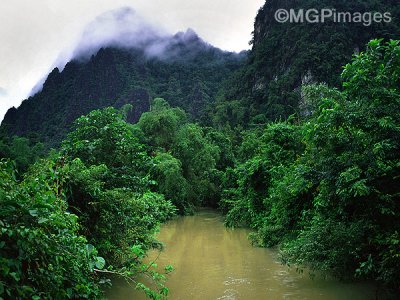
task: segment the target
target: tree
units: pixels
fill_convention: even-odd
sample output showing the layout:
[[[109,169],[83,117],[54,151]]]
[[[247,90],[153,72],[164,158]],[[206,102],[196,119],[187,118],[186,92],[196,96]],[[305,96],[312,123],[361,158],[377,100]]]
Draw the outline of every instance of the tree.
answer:
[[[192,212],[194,207],[200,205],[210,205],[215,206],[219,199],[220,185],[222,173],[217,169],[217,162],[223,163],[220,158],[227,160],[230,154],[221,152],[229,149],[229,145],[223,144],[230,142],[225,140],[214,131],[205,129],[198,125],[188,122],[185,112],[178,108],[171,108],[164,99],[156,98],[150,111],[142,115],[137,125],[143,133],[147,142],[156,158],[155,176],[160,180],[159,185],[160,191],[168,193],[180,209],[188,213]],[[173,183],[165,177],[168,172],[174,172],[178,178],[185,178],[181,183]],[[179,191],[179,193],[174,195],[170,194],[172,190]],[[221,149],[217,146],[216,141],[221,144]],[[183,198],[177,199],[178,194]],[[222,155],[227,155],[224,159]]]
[[[182,163],[183,173],[185,177],[188,181],[191,187],[190,199],[195,206],[207,203],[213,203],[218,189],[218,181],[216,180],[218,176],[216,168],[216,163],[218,159],[218,147],[208,140],[201,127],[195,124],[186,124],[181,127],[177,133],[177,142],[173,145],[172,152]]]
[[[134,134],[132,126],[125,121],[122,113],[114,108],[104,108],[106,109],[93,111],[86,116],[83,116],[75,121],[75,130],[70,133],[62,145],[63,153],[71,160],[78,158],[87,166],[104,164],[109,169],[107,181],[105,183],[106,187],[130,188],[138,191],[142,191],[146,189],[150,183],[147,175],[151,166],[150,158],[147,154],[144,146]]]
[[[154,147],[159,147],[164,148],[167,152],[170,148],[176,141],[176,133],[181,125],[187,122],[187,118],[185,112],[179,108],[171,108],[169,104],[163,98],[156,98],[153,102],[150,112],[143,113],[138,123],[139,126],[147,138],[147,142]]]
[[[193,208],[190,202],[189,196],[190,190],[190,186],[182,172],[182,165],[181,161],[171,155],[172,154],[160,152],[154,157],[154,166],[152,170],[153,178],[157,181],[158,185],[157,190],[164,195],[165,195],[166,199],[170,199],[175,206],[183,213],[186,212],[190,212]]]

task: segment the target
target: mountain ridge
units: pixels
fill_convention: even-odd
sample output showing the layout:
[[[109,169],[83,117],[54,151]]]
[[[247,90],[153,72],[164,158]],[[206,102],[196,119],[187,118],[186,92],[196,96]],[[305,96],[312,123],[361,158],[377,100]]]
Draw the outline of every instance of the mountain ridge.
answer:
[[[197,119],[202,117],[207,106],[214,98],[222,83],[230,73],[239,68],[244,62],[247,53],[234,53],[221,50],[207,43],[198,36],[192,29],[173,35],[132,47],[102,47],[89,57],[78,56],[67,63],[63,69],[55,68],[50,72],[40,91],[22,102],[18,108],[8,109],[1,126],[6,127],[11,135],[26,135],[37,134],[50,146],[55,146],[63,138],[75,119],[91,110],[108,106],[120,107],[127,103],[133,104],[133,111],[127,115],[130,122],[136,122],[142,112],[149,110],[151,98],[164,97],[174,106],[181,106]]]

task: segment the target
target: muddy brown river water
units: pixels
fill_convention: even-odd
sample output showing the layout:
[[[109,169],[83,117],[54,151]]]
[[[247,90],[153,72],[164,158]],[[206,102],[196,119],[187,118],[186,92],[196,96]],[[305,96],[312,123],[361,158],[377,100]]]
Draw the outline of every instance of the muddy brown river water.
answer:
[[[217,212],[210,210],[202,210],[195,215],[177,218],[163,225],[159,234],[159,238],[165,245],[165,249],[161,254],[157,262],[160,267],[170,264],[174,266],[174,272],[168,275],[169,299],[202,299],[243,299],[247,300],[270,299],[313,299],[330,300],[337,299],[364,300],[375,299],[375,292],[372,286],[364,284],[346,283],[320,278],[311,279],[307,273],[299,274],[294,270],[280,264],[275,250],[252,247],[247,237],[249,231],[244,229],[228,229],[223,226],[223,219]],[[142,291],[138,291],[124,282],[115,282],[113,287],[107,294],[107,298],[114,300],[146,299]]]

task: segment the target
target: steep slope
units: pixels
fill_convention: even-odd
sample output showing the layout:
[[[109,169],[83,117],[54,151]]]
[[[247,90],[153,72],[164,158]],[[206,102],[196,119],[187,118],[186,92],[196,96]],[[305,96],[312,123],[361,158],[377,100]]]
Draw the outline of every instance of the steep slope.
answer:
[[[164,97],[171,105],[182,107],[196,119],[201,119],[208,104],[212,102],[223,81],[243,64],[246,54],[240,54],[225,52],[208,44],[198,37],[194,31],[190,29],[172,36],[159,36],[155,34],[147,36],[146,40],[123,46],[119,44],[101,49],[89,58],[87,52],[70,61],[61,72],[57,67],[49,74],[40,92],[24,101],[19,108],[10,108],[1,125],[12,135],[29,135],[36,132],[48,146],[54,146],[63,138],[76,118],[95,109],[109,106],[120,107],[128,102],[135,108],[128,115],[129,122],[136,122],[143,111],[148,111],[152,97]]]
[[[214,112],[216,123],[224,124],[229,121],[232,125],[239,123],[243,124],[264,123],[270,120],[284,118],[296,111],[299,105],[300,97],[300,86],[305,83],[316,82],[324,82],[332,86],[340,87],[339,76],[342,70],[342,66],[351,60],[353,53],[364,50],[367,43],[370,39],[377,38],[394,39],[400,37],[400,7],[397,0],[372,1],[358,0],[323,1],[305,0],[268,0],[259,11],[255,20],[252,45],[248,63],[225,88],[225,93]],[[369,12],[389,12],[392,19],[390,23],[380,22],[373,22],[368,26],[363,22],[334,22],[333,18],[329,18],[323,23],[297,23],[293,22],[279,23],[274,18],[275,12],[279,9],[293,10],[295,11],[311,9],[320,10],[324,8],[334,8],[338,12],[362,13]],[[365,20],[368,21],[368,15]],[[240,100],[235,102],[231,100]]]
[[[33,136],[45,142],[46,146],[55,146],[65,135],[76,118],[93,110],[108,106],[120,107],[128,102],[135,108],[127,116],[130,122],[137,121],[142,112],[149,110],[151,98],[163,97],[173,106],[180,106],[198,120],[204,117],[204,111],[208,104],[213,102],[216,94],[225,79],[235,70],[242,66],[247,53],[235,53],[225,52],[206,43],[192,29],[172,35],[148,23],[131,8],[123,7],[102,14],[86,27],[80,40],[72,51],[64,53],[55,64],[57,67],[50,73],[42,86],[38,84],[34,89],[34,95],[23,101],[20,107],[9,109],[2,123],[1,133],[5,131],[8,136],[14,135]]]

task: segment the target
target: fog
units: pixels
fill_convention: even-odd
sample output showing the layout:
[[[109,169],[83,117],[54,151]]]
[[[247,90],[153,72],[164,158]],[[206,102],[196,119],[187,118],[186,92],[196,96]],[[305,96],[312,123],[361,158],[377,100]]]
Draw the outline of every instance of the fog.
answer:
[[[148,48],[149,55],[152,51],[156,55],[162,52],[164,47],[160,42],[165,38],[171,36],[162,28],[158,28],[148,22],[132,8],[128,7],[123,7],[118,9],[109,11],[97,17],[94,21],[87,25],[80,40],[71,55],[74,59],[84,59],[96,53],[99,48],[112,46],[122,48]],[[152,46],[154,49],[150,49]]]
[[[146,44],[146,53],[150,56],[162,56],[170,38],[180,31],[185,32],[187,28],[192,28],[199,36],[212,45],[224,50],[235,51],[247,49],[253,27],[253,22],[259,7],[263,4],[265,0],[250,0],[245,2],[238,0],[207,0],[197,1],[175,0],[151,0],[147,1],[131,0],[71,0],[67,1],[51,0],[39,0],[33,1],[19,0],[7,1],[0,1],[0,13],[2,20],[0,28],[0,121],[8,108],[17,106],[30,94],[40,89],[41,83],[55,66],[62,68],[72,58],[84,58],[96,51],[99,45],[117,45],[123,47]],[[192,31],[187,31],[186,35],[182,33],[181,38],[190,38]]]
[[[111,47],[122,49],[133,49],[140,50],[148,58],[170,59],[178,55],[173,46],[179,43],[189,44],[194,41],[201,43],[205,47],[212,47],[201,39],[193,29],[189,28],[184,32],[179,32],[175,34],[169,33],[166,29],[159,25],[154,25],[149,22],[131,7],[122,7],[117,9],[108,11],[98,16],[86,26],[77,42],[60,53],[51,68],[58,68],[61,72],[67,63],[73,60],[83,62],[87,61],[102,48]],[[28,95],[31,96],[41,91],[47,77],[47,73],[32,89]]]
[[[161,26],[152,24],[131,7],[122,7],[117,9],[106,12],[97,17],[85,27],[81,37],[77,43],[70,51],[62,53],[55,62],[55,66],[62,70],[67,62],[74,60],[87,60],[93,55],[97,53],[100,48],[105,47],[113,47],[125,49],[141,49],[147,57],[151,57],[167,58],[174,54],[167,52],[172,44],[189,42],[192,39],[200,40],[205,46],[207,43],[200,39],[193,29],[188,28],[185,32],[171,33]]]

